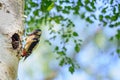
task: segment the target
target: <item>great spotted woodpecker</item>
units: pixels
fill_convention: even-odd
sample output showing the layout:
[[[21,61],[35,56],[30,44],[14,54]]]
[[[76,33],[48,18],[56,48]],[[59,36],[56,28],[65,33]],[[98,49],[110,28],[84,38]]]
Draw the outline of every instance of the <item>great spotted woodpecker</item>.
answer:
[[[38,29],[34,30],[31,34],[28,34],[26,40],[25,39],[26,43],[22,51],[22,52],[21,56],[24,57],[24,60],[31,54],[33,50],[39,42],[40,41],[40,37],[42,32],[40,29]]]

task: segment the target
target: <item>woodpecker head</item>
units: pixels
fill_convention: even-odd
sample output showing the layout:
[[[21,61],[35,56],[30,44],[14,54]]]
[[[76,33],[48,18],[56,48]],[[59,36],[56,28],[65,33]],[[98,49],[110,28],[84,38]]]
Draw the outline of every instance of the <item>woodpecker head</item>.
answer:
[[[41,36],[42,31],[39,29],[34,30],[30,35],[29,33],[29,37],[31,35]]]

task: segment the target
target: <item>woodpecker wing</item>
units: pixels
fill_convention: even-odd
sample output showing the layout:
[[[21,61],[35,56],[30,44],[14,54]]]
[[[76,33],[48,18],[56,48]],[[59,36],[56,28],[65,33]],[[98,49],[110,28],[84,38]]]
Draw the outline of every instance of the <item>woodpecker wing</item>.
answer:
[[[26,39],[26,42],[25,47],[24,47],[27,52],[28,50],[28,49],[30,46],[34,41],[33,39],[35,38],[35,35],[30,35],[32,36],[28,36]]]
[[[39,43],[39,39],[35,38],[33,38],[33,40],[31,44],[29,46],[27,51],[27,55],[25,56],[24,60],[31,54],[33,50],[37,45]]]

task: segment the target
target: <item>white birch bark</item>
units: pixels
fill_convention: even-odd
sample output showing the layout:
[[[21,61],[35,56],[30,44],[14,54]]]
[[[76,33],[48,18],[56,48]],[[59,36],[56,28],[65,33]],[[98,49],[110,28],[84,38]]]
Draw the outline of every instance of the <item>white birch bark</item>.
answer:
[[[18,33],[21,37],[23,30],[23,22],[22,18],[23,12],[23,0],[0,0],[0,80],[16,80],[17,76],[17,72],[18,68],[19,58],[16,56],[18,52],[17,50],[19,49],[13,49],[12,46],[11,41],[12,43],[11,37],[14,33]]]

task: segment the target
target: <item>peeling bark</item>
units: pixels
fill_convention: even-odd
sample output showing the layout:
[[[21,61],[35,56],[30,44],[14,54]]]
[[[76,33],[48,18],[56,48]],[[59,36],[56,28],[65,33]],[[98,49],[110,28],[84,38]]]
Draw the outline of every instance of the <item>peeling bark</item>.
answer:
[[[23,0],[0,0],[0,80],[16,80],[17,76],[18,65],[19,61],[19,56],[17,56],[18,52],[20,52],[20,50],[21,44],[19,43],[20,45],[18,47],[14,49],[12,45],[13,45],[13,43],[16,44],[17,41],[15,40],[15,43],[13,41],[11,37],[12,37],[12,35],[16,33],[17,34],[20,36],[20,40],[21,38],[21,36],[23,32],[23,22],[22,18],[23,12]]]

